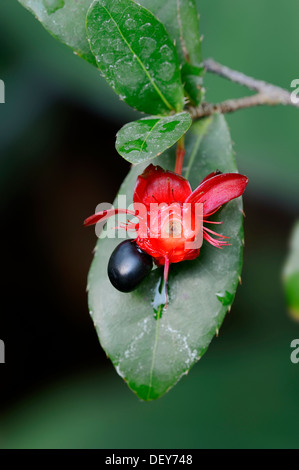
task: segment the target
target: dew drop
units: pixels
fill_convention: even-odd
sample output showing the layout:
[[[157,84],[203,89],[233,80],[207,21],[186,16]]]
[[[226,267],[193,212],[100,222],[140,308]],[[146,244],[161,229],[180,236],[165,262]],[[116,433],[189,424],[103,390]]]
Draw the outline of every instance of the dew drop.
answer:
[[[143,24],[140,28],[140,32],[148,31],[151,26],[152,26],[151,23],[147,23]]]
[[[158,75],[161,80],[166,81],[170,81],[172,78],[174,74],[175,70],[175,63],[165,62],[161,64],[158,71]]]
[[[111,42],[108,36],[104,37],[102,37],[100,42],[100,46],[101,50],[106,51],[109,46],[110,42]]]
[[[140,152],[142,150],[146,151],[147,149],[147,145],[146,141],[143,140],[145,139],[137,139],[129,142],[120,148],[120,152],[131,153],[129,152],[136,151]]]
[[[162,133],[168,133],[174,131],[175,129],[180,123],[179,121],[171,121],[171,122],[163,124],[163,125],[159,132]]]
[[[125,21],[125,25],[128,30],[132,30],[136,28],[137,24],[135,20],[133,18],[129,18]]]
[[[142,50],[142,57],[144,58],[148,58],[154,51],[156,47],[156,40],[153,39],[148,37],[143,37],[139,39],[139,44]]]
[[[133,88],[144,78],[144,73],[138,64],[137,60],[130,60],[126,57],[120,59],[115,63],[114,68],[114,73],[116,78],[120,84],[128,87]]]
[[[173,58],[173,51],[165,44],[160,48],[160,52],[163,57],[164,58],[168,60],[172,60]]]
[[[101,27],[105,32],[110,33],[112,32],[114,28],[113,29],[113,24],[110,19],[108,20],[107,20],[101,23]],[[101,18],[98,19],[101,20]]]
[[[108,53],[110,52],[103,54],[101,55],[101,59],[104,63],[110,65],[108,64],[112,64],[114,61],[114,54],[112,52]]]

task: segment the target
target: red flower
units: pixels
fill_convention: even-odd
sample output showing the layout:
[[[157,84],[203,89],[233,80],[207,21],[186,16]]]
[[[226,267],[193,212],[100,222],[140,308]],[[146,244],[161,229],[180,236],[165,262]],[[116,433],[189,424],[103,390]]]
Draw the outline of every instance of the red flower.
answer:
[[[126,229],[135,229],[137,233],[136,244],[145,252],[153,257],[157,265],[165,265],[164,272],[166,282],[168,277],[169,264],[196,258],[199,254],[202,238],[218,248],[228,244],[225,236],[218,234],[202,224],[218,224],[222,222],[207,221],[208,217],[215,213],[222,205],[242,195],[248,182],[247,177],[236,173],[229,173],[223,174],[217,171],[208,175],[193,192],[188,181],[181,176],[170,171],[166,171],[160,167],[150,164],[137,179],[133,197],[134,211],[129,211],[125,209],[114,209],[103,211],[93,215],[84,221],[84,225],[91,225],[104,220],[118,213],[126,213],[136,216],[139,220],[138,224],[127,223]],[[200,214],[195,208],[201,208]]]

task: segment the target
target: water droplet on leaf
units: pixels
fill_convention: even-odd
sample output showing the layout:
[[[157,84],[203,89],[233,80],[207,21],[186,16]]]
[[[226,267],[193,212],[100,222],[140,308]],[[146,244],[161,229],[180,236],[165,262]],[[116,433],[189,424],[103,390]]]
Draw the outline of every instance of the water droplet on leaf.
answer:
[[[109,53],[103,54],[101,56],[101,60],[106,64],[112,64],[114,61],[114,54],[111,52],[107,52]]]
[[[165,62],[159,66],[158,75],[161,80],[166,81],[170,81],[172,78],[174,74],[175,70],[175,63]]]
[[[164,58],[168,60],[172,60],[173,58],[173,51],[167,45],[163,45],[160,49],[160,52],[163,57]]]
[[[178,121],[174,121],[167,123],[163,124],[162,129],[158,132],[163,133],[170,132],[174,130],[180,122]]]
[[[128,87],[133,88],[144,78],[144,73],[139,64],[136,60],[130,60],[126,57],[120,59],[115,63],[114,68],[114,73],[119,83],[123,85]]]
[[[148,37],[143,37],[139,39],[139,44],[142,49],[142,53],[141,53],[143,58],[148,58],[154,51],[156,47],[156,40],[153,39]]]
[[[129,153],[133,151],[138,151],[140,152],[142,150],[146,151],[147,149],[147,142],[142,139],[136,139],[138,140],[134,140],[127,143],[119,149],[121,153],[122,152]]]
[[[132,18],[129,17],[125,22],[125,25],[128,30],[131,30],[136,28],[136,21]]]

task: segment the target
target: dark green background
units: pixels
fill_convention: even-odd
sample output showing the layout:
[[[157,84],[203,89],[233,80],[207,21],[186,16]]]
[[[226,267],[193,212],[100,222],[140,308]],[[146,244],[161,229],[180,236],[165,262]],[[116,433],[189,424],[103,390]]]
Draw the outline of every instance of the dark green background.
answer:
[[[83,230],[81,224],[99,202],[111,201],[129,167],[114,151],[114,136],[122,124],[139,116],[115,96],[95,69],[52,38],[16,0],[2,0],[0,8],[0,77],[6,83],[6,105],[0,105],[0,170],[2,237],[2,270],[4,277],[0,323],[0,337],[6,343],[6,364],[0,366],[0,447],[119,448],[194,448],[277,447],[298,448],[298,417],[299,366],[290,362],[290,342],[299,336],[298,326],[287,315],[281,283],[281,270],[287,251],[287,243],[293,221],[298,217],[299,195],[298,185],[299,165],[298,134],[299,110],[294,108],[258,108],[241,111],[228,117],[240,171],[249,177],[250,183],[245,194],[245,251],[243,277],[231,313],[227,316],[218,339],[214,339],[206,355],[177,386],[158,402],[140,403],[117,375],[101,350],[88,314],[85,285],[95,239],[93,230]],[[198,1],[204,54],[243,72],[289,89],[292,80],[299,77],[298,52],[299,35],[298,26],[299,5],[296,0],[253,0],[247,3],[236,0]],[[208,74],[205,82],[208,100],[213,101],[242,96],[249,91]]]

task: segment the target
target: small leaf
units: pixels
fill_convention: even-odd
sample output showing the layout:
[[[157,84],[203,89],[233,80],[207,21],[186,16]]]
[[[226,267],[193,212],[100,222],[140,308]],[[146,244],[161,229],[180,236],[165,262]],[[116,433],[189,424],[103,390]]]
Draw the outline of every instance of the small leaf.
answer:
[[[180,112],[183,108],[183,89],[181,81],[177,52],[163,24],[155,18],[153,14],[131,0],[95,0],[89,10],[87,17],[87,35],[90,42],[91,49],[95,56],[99,68],[108,82],[119,96],[132,107],[149,114],[169,114],[173,111]]]
[[[203,93],[202,92],[203,78],[204,70],[202,62],[201,41],[198,22],[198,15],[196,7],[195,0],[177,0],[177,14],[180,33],[180,43],[185,61],[182,72],[183,74],[183,81],[185,85],[185,89],[193,103],[197,105],[201,102]]]
[[[202,100],[204,95],[202,85],[203,87],[203,76],[205,71],[204,67],[196,67],[189,64],[185,63],[182,68],[181,72],[182,74],[182,82],[183,80],[185,90],[189,97],[192,103],[199,105]]]
[[[284,268],[283,275],[283,279],[286,298],[287,305],[291,316],[296,320],[299,321],[299,219],[295,225],[292,233],[290,247],[290,252],[286,263]]]
[[[78,55],[94,65],[96,64],[93,54],[92,54],[86,37],[85,22],[87,12],[92,0],[18,0],[22,5],[32,12],[48,31],[59,40],[73,49]]]
[[[156,399],[165,393],[203,356],[216,332],[220,328],[226,313],[232,302],[237,288],[242,265],[242,243],[243,239],[242,216],[242,202],[240,198],[227,203],[221,211],[214,215],[216,221],[222,221],[221,232],[230,237],[231,245],[219,250],[205,242],[197,259],[170,265],[169,280],[169,304],[167,310],[161,315],[164,302],[161,287],[161,268],[154,269],[138,289],[128,294],[124,294],[114,289],[108,280],[107,271],[108,260],[113,250],[122,240],[109,238],[99,239],[88,279],[89,303],[91,314],[102,346],[112,361],[117,371],[126,381],[129,387],[143,400]],[[226,172],[235,172],[236,168],[228,129],[224,117],[219,114],[194,123],[186,137],[187,152],[186,156],[185,175],[188,171],[191,188],[195,189],[204,177],[217,169]],[[119,194],[127,196],[127,206],[132,202],[133,191],[137,177],[148,164],[133,167],[120,189]],[[175,152],[170,150],[154,160],[154,164],[159,164],[165,168],[173,170],[175,162]],[[224,295],[224,303],[218,296]]]
[[[171,38],[175,41],[182,69],[182,80],[186,91],[191,101],[197,106],[202,101],[203,93],[202,87],[204,70],[202,60],[201,41],[198,14],[195,0],[158,0],[140,0],[140,3],[154,14],[165,26]]]
[[[181,113],[172,116],[157,118],[153,117],[147,118],[126,124],[117,134],[116,144],[116,148],[120,155],[133,164],[144,162],[159,155],[174,144],[184,135],[191,125],[192,121],[189,113]]]

